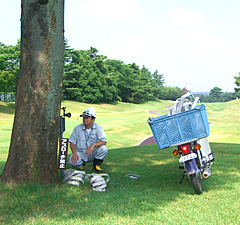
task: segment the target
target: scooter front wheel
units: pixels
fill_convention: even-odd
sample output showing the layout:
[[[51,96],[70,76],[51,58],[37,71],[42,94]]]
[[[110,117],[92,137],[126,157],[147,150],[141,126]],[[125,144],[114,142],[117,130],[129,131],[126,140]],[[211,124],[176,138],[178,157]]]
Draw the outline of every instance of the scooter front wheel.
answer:
[[[202,181],[200,176],[197,176],[197,174],[192,174],[194,175],[190,175],[190,178],[194,189],[197,194],[202,194],[203,190],[202,185]]]

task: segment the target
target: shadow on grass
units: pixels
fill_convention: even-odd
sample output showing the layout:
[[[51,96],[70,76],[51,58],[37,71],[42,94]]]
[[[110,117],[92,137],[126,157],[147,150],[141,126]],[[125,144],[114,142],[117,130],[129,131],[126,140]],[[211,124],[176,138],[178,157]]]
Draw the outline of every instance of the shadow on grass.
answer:
[[[105,219],[110,223],[116,219],[119,220],[119,225],[125,218],[132,219],[142,217],[150,212],[153,213],[167,206],[173,202],[178,201],[179,197],[186,198],[186,195],[190,195],[194,198],[202,197],[202,205],[205,201],[204,194],[200,196],[195,194],[192,186],[187,177],[180,185],[179,181],[183,172],[179,168],[178,157],[172,156],[172,149],[166,149],[162,150],[158,149],[156,145],[142,146],[120,149],[111,149],[103,165],[104,168],[110,176],[111,180],[105,193],[93,192],[88,182],[79,187],[75,187],[64,184],[62,185],[55,185],[43,186],[31,184],[27,185],[0,184],[0,193],[1,203],[0,222],[12,224],[17,222],[24,223],[47,222],[52,223],[67,224],[67,220],[78,220],[89,225],[89,221],[96,221]],[[203,186],[204,192],[216,192],[233,188],[233,183],[240,182],[234,171],[239,171],[239,167],[240,154],[236,152],[240,145],[236,144],[224,144],[212,143],[211,145],[216,159],[212,168],[212,177],[203,181]],[[141,178],[134,180],[124,176],[130,173],[141,175]],[[92,173],[91,164],[86,164],[86,173]],[[2,172],[4,166],[4,162],[0,162],[0,171]],[[230,149],[225,149],[227,145]]]
[[[0,113],[9,114],[14,114],[15,112],[15,103],[9,103],[1,102],[0,107]]]

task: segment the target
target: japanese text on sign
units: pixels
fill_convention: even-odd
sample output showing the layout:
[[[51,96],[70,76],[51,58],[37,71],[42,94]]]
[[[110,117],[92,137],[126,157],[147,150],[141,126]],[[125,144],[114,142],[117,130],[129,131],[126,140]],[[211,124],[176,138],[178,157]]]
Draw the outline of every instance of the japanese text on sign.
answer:
[[[58,168],[59,169],[66,169],[67,158],[68,150],[68,139],[66,138],[62,138],[60,141],[59,153]]]

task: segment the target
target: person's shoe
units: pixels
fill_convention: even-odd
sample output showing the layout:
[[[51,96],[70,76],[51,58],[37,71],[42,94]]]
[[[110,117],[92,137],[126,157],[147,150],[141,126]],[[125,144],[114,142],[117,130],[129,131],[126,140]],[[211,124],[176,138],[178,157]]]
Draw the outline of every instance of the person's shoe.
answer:
[[[93,170],[97,172],[97,173],[101,173],[105,171],[101,169],[100,165],[102,164],[103,160],[101,160],[94,158],[93,165]]]
[[[97,173],[101,173],[105,171],[99,167],[101,166],[99,165],[93,165],[93,170],[97,172]]]
[[[80,171],[84,171],[85,167],[85,162],[83,162],[83,164],[79,169]]]

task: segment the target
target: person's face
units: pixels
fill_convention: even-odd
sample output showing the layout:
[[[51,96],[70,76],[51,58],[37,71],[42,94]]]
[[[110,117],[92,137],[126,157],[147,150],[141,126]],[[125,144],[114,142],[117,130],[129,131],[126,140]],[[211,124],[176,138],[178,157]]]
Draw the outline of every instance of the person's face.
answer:
[[[91,128],[95,120],[95,118],[92,119],[92,117],[86,117],[88,116],[84,117],[83,118],[83,122],[86,128],[89,129]]]

